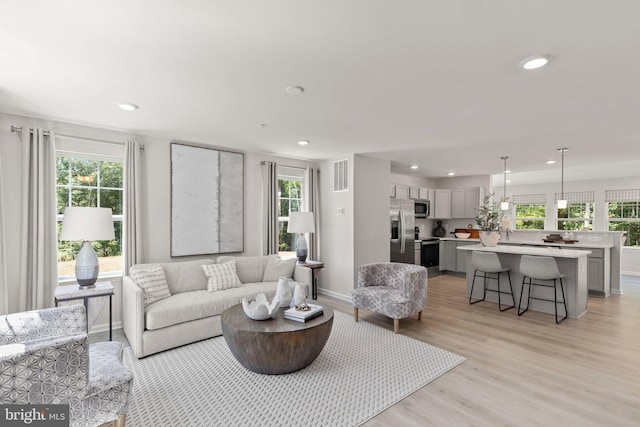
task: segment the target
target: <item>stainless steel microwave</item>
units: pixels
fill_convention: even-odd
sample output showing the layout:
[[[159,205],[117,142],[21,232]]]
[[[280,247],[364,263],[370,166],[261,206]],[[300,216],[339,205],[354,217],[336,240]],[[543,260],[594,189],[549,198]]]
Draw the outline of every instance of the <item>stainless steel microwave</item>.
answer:
[[[426,200],[415,200],[414,207],[415,205],[415,218],[428,218],[430,214],[430,201]]]

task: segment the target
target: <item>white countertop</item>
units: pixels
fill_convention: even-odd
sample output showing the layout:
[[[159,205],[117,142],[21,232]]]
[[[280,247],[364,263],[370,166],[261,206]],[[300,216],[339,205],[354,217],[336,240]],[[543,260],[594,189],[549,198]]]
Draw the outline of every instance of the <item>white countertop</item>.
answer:
[[[561,242],[556,243],[540,241],[507,240],[499,240],[498,245],[530,245],[551,247],[572,248],[572,247],[579,248],[612,248],[613,244],[605,243],[584,241],[580,241],[572,244],[560,243]],[[449,238],[446,237],[439,240],[473,241],[478,243],[480,239],[461,239],[453,237]]]
[[[467,245],[456,248],[459,250],[480,251],[519,255],[527,255],[550,256],[557,258],[577,258],[586,257],[592,252],[584,250],[569,249],[554,247],[510,246],[512,245],[500,245],[493,247],[487,247],[479,244],[477,245]]]

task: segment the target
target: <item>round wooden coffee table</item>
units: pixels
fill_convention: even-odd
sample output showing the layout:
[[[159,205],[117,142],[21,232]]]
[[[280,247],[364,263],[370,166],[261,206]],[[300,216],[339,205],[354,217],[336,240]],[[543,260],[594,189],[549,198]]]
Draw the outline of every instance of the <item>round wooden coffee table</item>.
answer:
[[[254,372],[262,374],[281,374],[294,372],[307,366],[315,360],[322,350],[330,334],[333,321],[333,311],[331,307],[324,306],[322,315],[306,322],[298,322],[284,318],[284,312],[287,308],[281,308],[272,319],[258,321],[247,318],[240,303],[224,311],[221,317],[223,335],[234,357],[246,368]]]

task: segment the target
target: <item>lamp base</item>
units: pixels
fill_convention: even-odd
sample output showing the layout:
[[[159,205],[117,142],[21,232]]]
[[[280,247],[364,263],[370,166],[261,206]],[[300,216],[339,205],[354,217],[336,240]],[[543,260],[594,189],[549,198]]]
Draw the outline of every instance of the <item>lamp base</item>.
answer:
[[[305,262],[307,257],[308,252],[308,248],[306,240],[303,234],[301,233],[298,238],[296,242],[296,255],[298,258],[299,262]]]
[[[84,241],[82,247],[78,253],[75,267],[76,279],[81,289],[94,288],[99,274],[99,265],[97,256],[89,241]]]

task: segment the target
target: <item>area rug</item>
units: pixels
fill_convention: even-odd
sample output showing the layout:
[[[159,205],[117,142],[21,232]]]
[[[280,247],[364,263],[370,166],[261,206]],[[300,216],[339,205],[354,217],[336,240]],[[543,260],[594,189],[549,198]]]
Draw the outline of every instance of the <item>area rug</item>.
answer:
[[[247,370],[231,354],[223,337],[214,338],[160,353],[138,360],[129,347],[125,352],[125,363],[134,372],[134,383],[126,422],[128,427],[171,426],[353,426],[360,425],[463,362],[466,358],[363,321],[355,323],[352,317],[336,311],[331,335],[319,357],[305,369],[286,375],[260,375]]]

